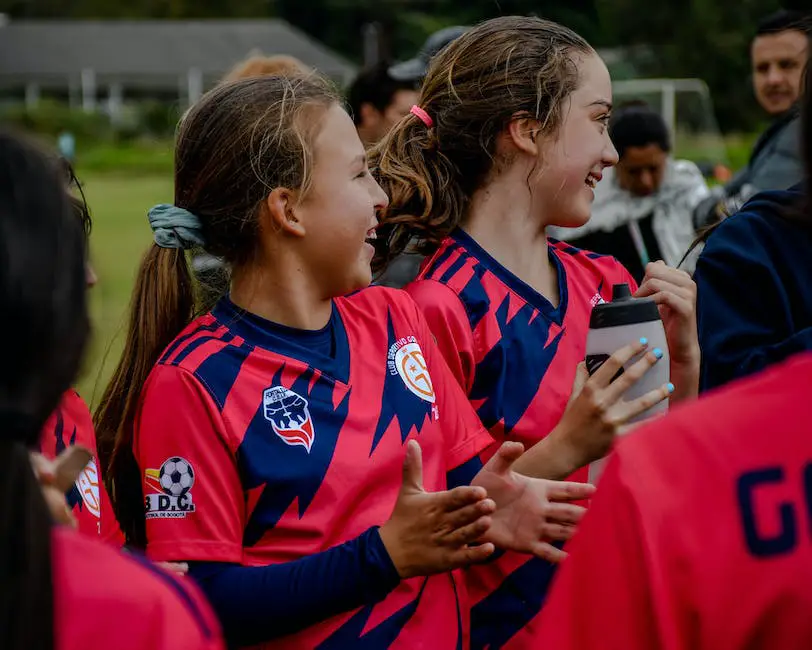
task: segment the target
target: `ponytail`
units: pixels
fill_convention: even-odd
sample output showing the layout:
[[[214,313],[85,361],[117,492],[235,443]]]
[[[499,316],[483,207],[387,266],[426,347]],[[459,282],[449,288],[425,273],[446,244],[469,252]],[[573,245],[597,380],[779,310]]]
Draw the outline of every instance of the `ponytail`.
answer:
[[[140,472],[132,448],[135,419],[141,391],[151,371],[163,351],[191,321],[194,315],[194,295],[192,278],[188,267],[184,250],[177,248],[162,248],[154,244],[142,259],[133,294],[128,330],[123,354],[97,409],[94,417],[98,446],[99,459],[116,516],[128,543],[143,548],[146,543],[144,514]]]
[[[390,198],[389,206],[381,214],[373,268],[376,272],[384,270],[390,261],[407,250],[427,255],[435,251],[446,237],[459,225],[467,208],[470,196],[479,178],[465,182],[457,166],[438,148],[437,128],[429,128],[416,114],[410,114],[377,145],[370,152],[370,165],[378,182]]]
[[[2,588],[0,592],[0,647],[9,650],[51,650],[55,647],[54,608],[51,551],[51,517],[40,486],[34,474],[27,449],[22,444],[7,437],[10,432],[4,431],[0,443],[0,556],[2,560]]]

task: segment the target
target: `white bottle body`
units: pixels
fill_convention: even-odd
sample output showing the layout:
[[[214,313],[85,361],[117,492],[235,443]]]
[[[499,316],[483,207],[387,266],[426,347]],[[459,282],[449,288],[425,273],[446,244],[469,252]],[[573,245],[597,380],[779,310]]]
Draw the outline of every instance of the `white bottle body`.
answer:
[[[618,326],[590,329],[587,337],[586,357],[589,365],[590,358],[608,357],[624,346],[643,338],[648,339],[648,350],[661,349],[663,357],[636,383],[625,393],[623,399],[630,401],[662,386],[670,381],[670,360],[664,328],[660,319]],[[667,398],[630,421],[632,424],[664,412],[669,408]],[[593,484],[597,482],[606,460],[605,458],[589,464],[589,481]],[[624,366],[626,370],[641,357],[635,357]]]

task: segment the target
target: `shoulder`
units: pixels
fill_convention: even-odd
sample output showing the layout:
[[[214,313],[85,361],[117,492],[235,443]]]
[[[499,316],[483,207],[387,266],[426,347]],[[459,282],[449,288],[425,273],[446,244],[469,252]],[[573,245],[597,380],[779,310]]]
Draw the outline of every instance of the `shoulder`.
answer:
[[[157,365],[167,365],[185,367],[192,369],[196,359],[210,351],[212,344],[228,342],[233,338],[230,334],[228,324],[219,321],[211,312],[192,321],[166,348],[159,359]]]
[[[386,317],[389,313],[396,318],[413,318],[417,311],[414,301],[406,290],[377,285],[372,285],[361,290],[342,298],[337,301],[344,309],[360,313],[367,317],[377,318]]]
[[[670,159],[669,169],[676,184],[682,185],[686,185],[690,187],[699,186],[708,187],[704,177],[698,166],[693,162],[689,160],[679,159]]]
[[[550,238],[550,250],[562,263],[567,274],[568,283],[579,277],[587,277],[591,280],[615,282],[628,282],[629,274],[624,265],[611,255],[601,254],[578,248],[565,242]]]
[[[147,561],[125,555],[102,543],[79,535],[69,530],[58,527],[52,531],[52,551],[55,595],[59,598],[58,627],[66,637],[71,635],[71,630],[87,619],[85,629],[73,629],[73,635],[87,640],[97,637],[98,643],[90,643],[83,647],[149,647],[159,650],[171,647],[183,647],[192,649],[219,648],[220,631],[217,622],[204,599],[189,581],[169,575]]]
[[[86,447],[96,454],[96,444],[95,433],[91,414],[87,405],[75,390],[69,389],[63,395],[56,409],[51,415],[45,425],[41,434],[40,443],[41,452],[50,457],[55,456],[63,446],[78,444]]]
[[[426,278],[413,281],[405,287],[405,290],[416,304],[422,309],[449,309],[453,310],[456,308],[462,309],[462,304],[459,294],[453,289],[446,284],[434,279],[424,279]]]

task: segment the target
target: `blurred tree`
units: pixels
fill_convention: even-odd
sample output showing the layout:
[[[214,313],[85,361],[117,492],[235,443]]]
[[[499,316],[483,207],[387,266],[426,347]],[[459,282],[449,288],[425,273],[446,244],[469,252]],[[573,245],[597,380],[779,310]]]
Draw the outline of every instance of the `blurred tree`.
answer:
[[[0,0],[0,13],[6,13],[12,18],[217,18],[280,17],[358,63],[363,59],[363,26],[374,21],[383,27],[383,53],[399,60],[412,56],[431,32],[451,24],[472,24],[495,16],[513,14],[536,15],[558,21],[576,30],[596,47],[644,45],[647,56],[638,59],[631,48],[629,64],[649,76],[700,77],[710,86],[723,130],[751,128],[762,116],[753,98],[749,80],[749,44],[757,21],[783,4],[807,8],[811,0],[669,0],[652,7],[650,0],[489,0],[295,0]]]

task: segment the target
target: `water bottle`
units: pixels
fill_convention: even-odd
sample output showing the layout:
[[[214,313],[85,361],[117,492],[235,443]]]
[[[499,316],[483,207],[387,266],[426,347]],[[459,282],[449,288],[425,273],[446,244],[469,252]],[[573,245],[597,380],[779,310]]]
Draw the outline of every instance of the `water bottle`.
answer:
[[[628,284],[615,284],[613,288],[611,302],[597,304],[592,311],[586,349],[586,365],[591,376],[612,354],[622,347],[642,338],[648,339],[648,350],[659,348],[664,355],[643,377],[626,392],[623,399],[632,400],[669,382],[669,356],[665,332],[656,303],[650,298],[633,298]],[[630,421],[637,422],[668,410],[667,398]],[[590,464],[589,481],[596,484],[606,459],[601,459]],[[636,355],[619,371],[618,376],[642,357]]]

